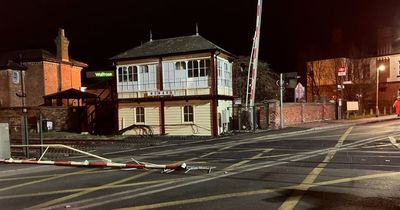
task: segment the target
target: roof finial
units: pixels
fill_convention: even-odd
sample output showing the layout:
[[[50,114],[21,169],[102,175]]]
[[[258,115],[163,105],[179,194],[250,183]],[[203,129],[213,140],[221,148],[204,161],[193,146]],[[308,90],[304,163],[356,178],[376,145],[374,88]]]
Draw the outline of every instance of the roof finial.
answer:
[[[154,41],[153,40],[152,30],[150,28],[150,41]]]
[[[196,36],[200,35],[199,34],[198,22],[197,24],[196,22]]]

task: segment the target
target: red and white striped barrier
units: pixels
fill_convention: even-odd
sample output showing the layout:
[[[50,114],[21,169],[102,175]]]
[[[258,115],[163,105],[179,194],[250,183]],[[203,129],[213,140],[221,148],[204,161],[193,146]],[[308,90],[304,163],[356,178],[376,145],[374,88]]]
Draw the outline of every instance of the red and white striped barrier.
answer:
[[[0,163],[15,164],[32,164],[45,165],[68,166],[73,166],[90,167],[105,168],[103,167],[124,168],[149,169],[179,170],[186,169],[186,165],[185,163],[179,164],[170,164],[164,165],[145,163],[125,163],[103,162],[93,162],[85,161],[81,162],[75,161],[52,161],[30,160],[15,160],[11,158],[9,159],[0,159]]]

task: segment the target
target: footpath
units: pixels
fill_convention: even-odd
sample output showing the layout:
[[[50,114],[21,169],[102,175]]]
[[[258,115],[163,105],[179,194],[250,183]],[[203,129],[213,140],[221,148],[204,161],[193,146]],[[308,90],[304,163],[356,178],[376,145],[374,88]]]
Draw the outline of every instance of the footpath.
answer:
[[[348,120],[332,120],[317,122],[305,123],[294,125],[288,125],[287,127],[299,128],[303,128],[305,130],[315,130],[332,129],[351,126],[358,125],[373,123],[379,122],[390,121],[400,119],[397,115],[386,115],[384,116],[373,117]]]

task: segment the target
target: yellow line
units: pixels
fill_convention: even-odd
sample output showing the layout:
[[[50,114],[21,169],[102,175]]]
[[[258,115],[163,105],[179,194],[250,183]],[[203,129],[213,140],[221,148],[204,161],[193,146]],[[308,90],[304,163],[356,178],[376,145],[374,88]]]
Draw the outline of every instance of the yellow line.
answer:
[[[110,187],[124,182],[142,177],[151,173],[152,173],[152,171],[148,171],[148,172],[143,173],[135,175],[136,176],[129,177],[103,185],[97,186],[98,187],[93,187],[87,190],[83,191],[73,194],[56,199],[33,206],[26,209],[39,209],[43,208],[60,203],[74,198],[78,197],[100,190],[105,189]]]
[[[61,178],[68,176],[70,176],[82,174],[87,173],[85,172],[96,170],[94,169],[88,169],[86,170],[75,172],[70,173],[57,176],[53,177],[51,177],[44,179],[37,180],[20,184],[14,185],[9,187],[1,188],[0,191],[4,191],[21,187],[25,186],[39,183],[56,179]]]
[[[234,164],[224,169],[225,170],[231,170],[239,167],[250,162],[251,161],[259,158],[265,153],[272,151],[272,149],[271,148],[263,150],[261,153],[260,153],[254,156],[247,160],[242,161]]]
[[[400,145],[396,142],[398,141],[392,136],[389,136],[389,141],[390,139],[391,144],[393,144],[393,146],[398,147],[396,148],[400,149]]]
[[[21,177],[9,178],[0,178],[0,182],[9,181],[23,180],[30,179],[42,178],[51,177],[60,176],[64,174],[53,174],[51,175],[46,175],[28,176]],[[106,170],[100,171],[93,171],[84,173],[87,174],[91,174],[102,173],[106,173],[115,171],[115,168],[114,170],[110,169]]]
[[[151,204],[133,207],[122,208],[118,210],[139,210],[161,208],[189,204],[205,202],[238,197],[266,194],[281,191],[295,189],[299,189],[303,184],[296,185],[286,187],[270,189],[265,189],[253,191],[224,194],[208,196],[203,197],[184,200],[180,200],[160,203]],[[360,181],[370,179],[387,177],[394,176],[399,176],[400,172],[393,172],[389,173],[385,173],[368,175],[360,176],[352,178],[346,178],[316,183],[307,186],[314,187],[330,185],[336,184],[345,183],[356,181]]]
[[[38,196],[51,195],[67,193],[72,193],[89,190],[96,189],[99,187],[88,187],[86,188],[79,188],[63,190],[53,191],[44,192],[32,193],[13,195],[4,196],[0,196],[0,200],[8,199],[21,198],[31,197]],[[176,179],[178,178],[174,178],[172,179],[156,180],[152,181],[140,182],[125,184],[110,186],[109,185],[108,189],[119,188],[136,186],[154,184],[162,183],[163,182],[178,181],[185,178]]]
[[[43,208],[63,202],[68,200],[88,194],[99,190],[110,188],[114,186],[125,182],[134,179],[139,178],[148,174],[153,173],[150,171],[145,173],[136,175],[132,177],[130,177],[113,182],[103,185],[97,187],[93,187],[89,189],[73,194],[56,199],[43,203],[37,205],[29,208],[27,209],[38,209]],[[231,145],[220,149],[215,152],[211,152],[198,157],[185,160],[183,162],[191,161],[192,160],[196,160],[200,158],[209,156],[218,152],[232,147],[236,145]]]
[[[290,196],[280,207],[279,210],[292,210],[298,203],[301,199],[305,192],[306,191],[310,188],[310,184],[312,184],[327,165],[333,158],[337,151],[338,150],[335,150],[328,152],[323,161],[315,168],[310,172],[300,185],[300,189],[302,190],[299,194]],[[352,131],[353,127],[351,127],[347,129],[347,130],[340,138],[338,142],[335,146],[335,148],[337,148],[341,147],[344,141]]]
[[[187,159],[181,162],[187,162],[200,159],[201,158],[207,157],[213,155],[213,154],[217,154],[219,152],[233,147],[237,145],[230,145],[219,149],[218,150],[213,152],[207,153],[198,157]]]
[[[96,187],[91,188],[86,190],[60,198],[56,199],[43,203],[37,205],[29,208],[27,209],[38,209],[43,208],[63,202],[89,193],[108,188],[112,188],[111,187],[127,181],[141,177],[151,173],[152,172],[148,172],[146,173],[140,174],[135,176],[120,180],[104,185]],[[231,145],[218,149],[217,151],[208,153],[201,156],[200,157],[192,158],[183,161],[181,162],[185,162],[195,160],[209,156],[215,154],[219,152],[233,147],[238,145],[240,144],[233,144],[235,145]]]

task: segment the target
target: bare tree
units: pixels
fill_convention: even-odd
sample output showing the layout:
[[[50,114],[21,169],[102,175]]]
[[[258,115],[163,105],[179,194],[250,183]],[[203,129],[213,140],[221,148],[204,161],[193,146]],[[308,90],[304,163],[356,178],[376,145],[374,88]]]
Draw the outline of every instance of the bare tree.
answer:
[[[345,100],[350,101],[358,101],[360,106],[360,111],[363,110],[366,105],[367,101],[366,99],[375,91],[375,87],[376,75],[370,75],[371,70],[371,59],[373,58],[368,58],[364,53],[357,48],[353,46],[350,50],[349,54],[349,58],[346,65],[348,68],[346,77],[343,79],[352,83],[345,86],[343,92]]]
[[[269,64],[264,61],[260,60],[258,61],[257,79],[256,96],[255,101],[258,102],[262,101],[265,99],[278,99],[278,87],[276,86],[276,82],[278,78],[277,74],[271,71]],[[240,56],[234,63],[233,69],[235,77],[234,80],[234,91],[237,96],[245,100],[246,95],[246,91],[248,70],[249,57]]]
[[[336,69],[340,67],[344,61],[341,57],[336,59],[320,60],[308,62],[307,65],[307,92],[309,93],[307,96],[309,102],[314,97],[325,96],[331,98],[336,95],[336,89],[337,79]]]

